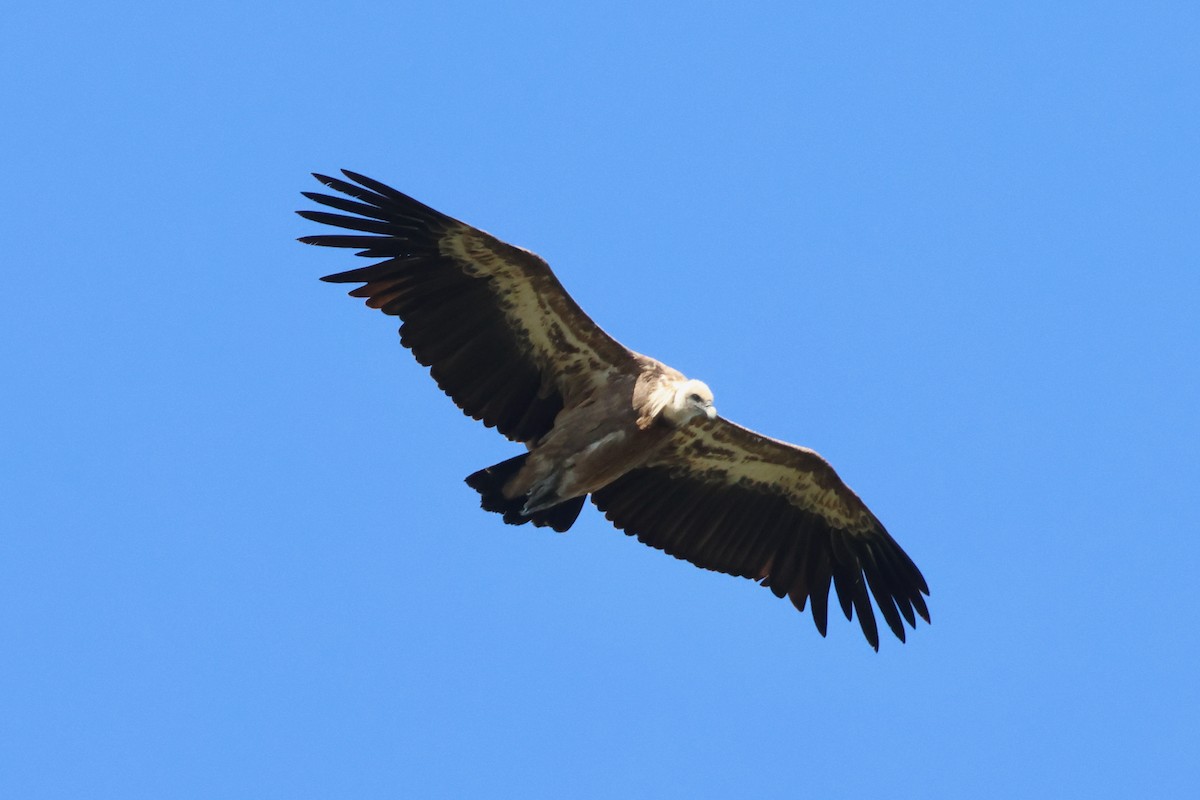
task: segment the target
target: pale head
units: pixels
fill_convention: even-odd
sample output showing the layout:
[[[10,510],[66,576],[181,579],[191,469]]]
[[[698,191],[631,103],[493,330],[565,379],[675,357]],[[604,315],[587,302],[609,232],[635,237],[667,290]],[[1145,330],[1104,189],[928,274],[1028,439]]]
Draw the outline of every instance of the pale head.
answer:
[[[677,384],[670,400],[663,409],[663,415],[674,425],[679,426],[699,417],[714,418],[718,415],[713,403],[713,393],[706,384],[698,380],[686,380]]]

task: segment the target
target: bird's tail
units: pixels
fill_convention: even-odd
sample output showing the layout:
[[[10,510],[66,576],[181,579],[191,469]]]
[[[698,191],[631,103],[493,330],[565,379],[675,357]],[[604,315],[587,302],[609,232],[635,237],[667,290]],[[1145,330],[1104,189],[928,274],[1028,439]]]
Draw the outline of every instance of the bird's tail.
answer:
[[[506,524],[519,525],[531,522],[538,527],[548,526],[559,532],[567,532],[578,516],[586,499],[582,496],[568,499],[559,504],[526,514],[522,511],[527,499],[524,495],[509,499],[503,492],[504,487],[520,470],[529,454],[525,453],[474,473],[464,481],[481,495],[481,507],[485,510],[501,514]]]

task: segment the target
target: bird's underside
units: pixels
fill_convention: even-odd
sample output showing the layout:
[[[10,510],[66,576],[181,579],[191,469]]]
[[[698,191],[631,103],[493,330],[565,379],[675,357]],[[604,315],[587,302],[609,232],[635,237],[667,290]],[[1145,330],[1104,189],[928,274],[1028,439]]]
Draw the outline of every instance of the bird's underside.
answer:
[[[820,634],[826,634],[828,600],[832,590],[848,620],[856,616],[869,643],[878,649],[878,635],[871,598],[900,641],[919,616],[928,622],[925,578],[865,505],[814,451],[759,435],[717,416],[708,387],[617,343],[580,309],[540,257],[444,215],[376,181],[347,171],[346,180],[318,175],[318,180],[342,196],[305,192],[305,197],[341,213],[301,211],[303,217],[351,232],[302,237],[303,243],[355,249],[357,255],[383,260],[322,280],[362,284],[349,293],[402,320],[401,341],[464,412],[527,447],[527,452],[468,476],[485,510],[501,514],[505,522],[569,530],[588,496],[614,525],[643,542],[704,568],[753,579],[802,610],[809,606]]]

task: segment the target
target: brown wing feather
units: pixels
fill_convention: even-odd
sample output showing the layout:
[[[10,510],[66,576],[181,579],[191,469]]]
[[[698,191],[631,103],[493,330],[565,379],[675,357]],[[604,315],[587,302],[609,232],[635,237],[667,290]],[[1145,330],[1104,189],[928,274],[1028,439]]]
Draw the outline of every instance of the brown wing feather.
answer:
[[[379,182],[345,170],[351,182],[316,174],[321,183],[347,197],[305,192],[306,198],[347,214],[300,210],[301,217],[356,232],[301,237],[303,243],[357,249],[357,255],[385,260],[366,267],[323,277],[328,282],[364,284],[349,293],[366,300],[368,306],[402,318],[401,341],[430,372],[441,388],[468,414],[516,441],[535,441],[550,429],[557,413],[577,396],[607,382],[613,371],[627,365],[634,355],[599,328],[568,295],[543,259],[438,212]]]
[[[920,571],[857,496],[816,452],[762,436],[722,419],[694,422],[677,432],[666,451],[651,464],[627,474],[593,495],[593,501],[615,525],[647,544],[705,568],[761,581],[779,597],[787,596],[801,612],[810,601],[814,622],[822,635],[826,634],[828,598],[832,586],[847,620],[855,614],[869,643],[878,650],[878,633],[871,602],[872,597],[892,632],[904,642],[904,621],[915,628],[916,615],[930,621],[924,598],[930,592]]]

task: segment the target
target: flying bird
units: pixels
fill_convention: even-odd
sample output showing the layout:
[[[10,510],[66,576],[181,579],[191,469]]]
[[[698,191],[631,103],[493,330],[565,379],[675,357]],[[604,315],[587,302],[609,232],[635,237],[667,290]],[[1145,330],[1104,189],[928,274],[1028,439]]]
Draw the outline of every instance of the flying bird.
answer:
[[[297,212],[306,219],[352,232],[301,237],[302,243],[351,249],[377,263],[321,278],[327,282],[362,284],[348,293],[401,320],[400,339],[463,412],[526,447],[524,453],[469,475],[465,482],[481,496],[481,508],[502,515],[505,523],[569,530],[588,497],[613,525],[647,544],[703,568],[756,580],[803,612],[807,604],[819,633],[825,636],[831,586],[848,621],[856,615],[867,641],[878,651],[879,637],[871,596],[894,636],[905,641],[905,622],[915,629],[917,615],[929,622],[927,584],[919,570],[860,499],[815,451],[761,435],[718,416],[709,387],[654,359],[628,349],[602,330],[574,301],[542,258],[435,210],[379,182],[345,170],[345,180],[316,174],[318,181],[343,196],[304,192],[306,198],[342,213],[310,210]]]

